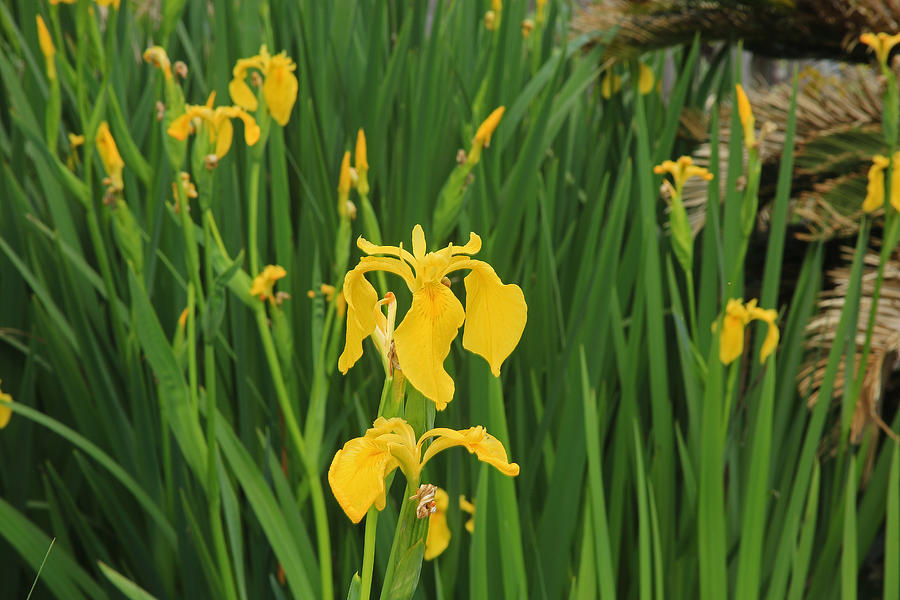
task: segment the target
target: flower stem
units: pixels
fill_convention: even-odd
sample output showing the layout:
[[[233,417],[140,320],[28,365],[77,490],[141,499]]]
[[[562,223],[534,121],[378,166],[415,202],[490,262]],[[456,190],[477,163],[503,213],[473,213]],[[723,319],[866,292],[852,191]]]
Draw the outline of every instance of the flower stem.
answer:
[[[261,165],[260,159],[254,157],[251,162],[248,200],[248,252],[250,271],[251,276],[255,276],[259,273],[258,244],[258,223],[259,201],[259,185]]]
[[[295,415],[284,380],[272,337],[268,324],[264,305],[261,302],[255,312],[257,324],[264,351],[272,376],[278,402],[284,416],[287,429],[293,440],[309,480],[319,551],[319,563],[323,598],[334,598],[331,572],[331,553],[329,532],[321,481],[316,465],[312,460]]]

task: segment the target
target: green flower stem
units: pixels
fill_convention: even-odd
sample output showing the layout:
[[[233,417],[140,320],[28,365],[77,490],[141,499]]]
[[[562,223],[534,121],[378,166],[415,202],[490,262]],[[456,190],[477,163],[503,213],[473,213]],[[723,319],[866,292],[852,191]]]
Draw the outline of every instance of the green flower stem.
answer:
[[[200,305],[204,303],[203,289],[200,278],[199,255],[194,233],[194,223],[188,214],[189,199],[184,192],[184,189],[177,180],[175,187],[178,197],[178,211],[180,216],[183,236],[185,241],[185,255],[186,267],[190,281],[194,284],[195,290]]]
[[[419,487],[419,480],[408,480],[404,494],[381,595],[381,600],[406,600],[412,597],[417,584],[424,554],[425,539],[429,522],[428,518],[419,519],[416,514],[417,501],[409,499],[416,494]]]
[[[725,404],[722,416],[722,429],[721,433],[722,449],[727,438],[727,433],[730,417],[730,410],[735,386],[739,369],[739,362],[732,364],[728,372],[728,378],[726,383]]]
[[[287,428],[294,442],[309,479],[313,510],[319,547],[319,563],[323,598],[334,598],[331,571],[331,553],[329,532],[322,485],[316,465],[310,454],[296,418],[282,374],[280,364],[269,327],[264,304],[260,303],[255,311],[256,319],[264,351],[272,376],[278,402],[283,414]]]
[[[358,600],[369,600],[371,593],[377,526],[379,512],[374,506],[369,509],[366,517],[365,536],[360,595]],[[393,377],[387,376],[384,383],[380,401],[378,415],[387,416],[384,412],[389,406],[388,399],[392,396]],[[390,489],[390,484],[386,482],[386,488]]]
[[[363,224],[363,228],[366,238],[373,243],[377,245],[382,245],[382,238],[378,221],[373,208],[370,202],[368,193],[365,194],[359,193],[360,203],[360,208]],[[384,296],[387,290],[386,278],[384,272],[379,270],[375,272],[380,296]],[[342,280],[335,287],[342,287]]]
[[[248,200],[248,252],[250,271],[251,276],[256,276],[259,272],[258,243],[258,222],[259,200],[259,185],[261,166],[261,160],[253,154],[250,170],[250,176]]]

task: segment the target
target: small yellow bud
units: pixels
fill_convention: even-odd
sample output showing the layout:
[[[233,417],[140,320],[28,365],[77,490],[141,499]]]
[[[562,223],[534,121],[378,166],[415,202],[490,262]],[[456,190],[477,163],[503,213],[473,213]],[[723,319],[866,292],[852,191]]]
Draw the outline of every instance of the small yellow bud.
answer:
[[[497,20],[495,11],[490,10],[485,13],[484,18],[485,25],[486,29],[490,31],[494,31],[497,25],[496,22]]]
[[[528,39],[535,25],[533,19],[526,19],[521,22],[521,29],[522,35],[524,39]]]
[[[338,188],[338,193],[343,196],[349,195],[351,185],[350,164],[350,152],[346,151],[343,157],[341,165]]]
[[[358,131],[354,159],[355,166],[358,171],[369,171],[369,165],[367,161],[367,152],[366,139],[364,131],[361,127]]]
[[[741,84],[736,84],[736,88],[738,112],[744,133],[745,144],[748,149],[752,148],[756,146],[755,131],[755,121],[750,103],[745,93]]]
[[[503,115],[505,110],[505,106],[500,106],[491,113],[482,123],[476,132],[473,142],[474,145],[480,142],[484,147],[489,146],[491,138]]]
[[[56,79],[56,72],[54,56],[55,56],[55,48],[49,32],[41,15],[36,15],[36,21],[40,48],[45,58],[46,64],[46,71],[48,79],[52,81]]]

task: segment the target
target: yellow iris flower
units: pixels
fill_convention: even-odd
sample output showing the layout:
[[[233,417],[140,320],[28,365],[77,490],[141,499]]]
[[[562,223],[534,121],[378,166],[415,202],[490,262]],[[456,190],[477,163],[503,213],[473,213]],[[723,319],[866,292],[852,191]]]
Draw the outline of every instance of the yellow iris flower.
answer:
[[[212,92],[205,105],[186,105],[184,113],[173,120],[167,131],[170,136],[183,142],[192,130],[192,120],[196,118],[202,120],[208,130],[209,140],[215,149],[214,153],[220,160],[230,149],[233,137],[233,126],[230,119],[239,118],[244,122],[244,134],[247,145],[252,147],[260,138],[260,129],[253,117],[238,106],[221,106],[212,108],[216,92]]]
[[[687,156],[682,156],[675,161],[666,160],[661,164],[654,167],[654,174],[671,174],[676,192],[680,195],[686,181],[692,177],[699,177],[706,181],[711,181],[714,176],[706,168],[694,165],[691,157]]]
[[[435,511],[429,516],[429,526],[425,544],[425,552],[424,556],[425,560],[432,560],[442,553],[447,547],[452,536],[448,526],[446,514],[449,507],[449,497],[446,491],[440,488],[436,488],[434,500],[435,504]]]
[[[12,414],[12,410],[6,406],[0,403],[0,429],[5,428],[10,420]],[[12,402],[13,401],[12,397],[8,394],[4,393],[0,389],[0,400],[8,402]],[[1,379],[0,383],[2,383]]]
[[[267,265],[260,274],[255,277],[249,292],[251,296],[259,296],[260,301],[264,301],[269,298],[274,298],[273,293],[274,286],[277,280],[286,276],[287,272],[283,267],[276,265]]]
[[[492,465],[505,475],[516,476],[520,473],[517,463],[509,463],[504,445],[480,426],[458,431],[444,428],[438,428],[427,431],[416,441],[413,428],[403,419],[379,417],[363,436],[349,440],[335,455],[328,472],[328,480],[335,497],[349,518],[355,523],[359,523],[373,504],[379,510],[383,510],[386,503],[385,478],[399,466],[409,483],[418,484],[422,468],[433,456],[450,447],[463,446],[480,460]],[[435,437],[422,456],[422,448],[425,440]]]
[[[877,34],[869,33],[865,33],[860,36],[860,41],[868,46],[875,51],[876,57],[882,69],[886,69],[889,56],[894,46],[900,42],[900,33],[894,35],[890,35],[882,32]]]
[[[453,398],[454,382],[442,367],[452,342],[464,321],[463,347],[486,358],[495,376],[499,376],[501,365],[518,343],[527,319],[527,306],[521,289],[515,284],[504,285],[488,263],[465,256],[477,253],[481,247],[481,238],[472,232],[465,246],[450,245],[438,251],[426,253],[426,242],[422,227],[416,224],[412,234],[412,253],[396,246],[377,246],[360,237],[356,245],[366,254],[387,256],[365,256],[345,277],[343,288],[348,304],[345,348],[338,361],[338,367],[344,375],[362,355],[362,341],[376,330],[375,309],[378,297],[374,288],[363,276],[370,271],[381,270],[401,276],[412,293],[412,305],[393,335],[398,364],[409,382],[426,397],[434,401],[438,410],[443,410]],[[464,280],[466,291],[466,310],[444,281],[446,274],[462,269],[471,270]]]
[[[723,364],[730,364],[742,353],[744,344],[744,329],[752,320],[760,320],[768,324],[768,330],[760,352],[760,363],[764,363],[766,359],[776,348],[779,338],[779,331],[775,323],[777,312],[773,309],[762,309],[757,306],[757,300],[753,299],[744,304],[738,299],[729,299],[723,319],[720,341],[720,359]]]
[[[122,173],[124,167],[124,163],[119,152],[115,141],[109,130],[108,123],[104,120],[100,125],[98,129],[95,141],[98,152],[108,177],[104,180],[104,184],[108,185],[111,192],[121,192],[124,188]]]
[[[288,123],[291,111],[298,95],[299,83],[293,72],[297,65],[287,56],[286,51],[273,56],[270,55],[265,44],[263,44],[258,55],[252,57],[239,59],[233,69],[233,78],[229,84],[229,92],[234,103],[249,111],[257,111],[259,101],[245,80],[250,69],[256,69],[261,72],[264,79],[263,94],[269,112],[280,125],[284,126]]]

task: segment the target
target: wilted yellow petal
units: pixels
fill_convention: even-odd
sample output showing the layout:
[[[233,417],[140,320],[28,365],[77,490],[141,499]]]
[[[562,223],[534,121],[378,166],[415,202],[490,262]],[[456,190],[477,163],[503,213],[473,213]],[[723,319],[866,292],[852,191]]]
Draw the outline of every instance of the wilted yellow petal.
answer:
[[[649,94],[654,89],[655,78],[653,70],[647,65],[643,63],[640,63],[639,68],[639,80],[638,84],[639,92],[643,95]]]
[[[500,106],[493,111],[482,123],[476,132],[473,143],[480,143],[484,146],[489,146],[491,138],[505,111],[505,106]]]
[[[466,291],[465,327],[463,337],[463,347],[484,357],[488,362],[494,376],[499,376],[502,363],[513,351],[521,338],[527,319],[527,307],[522,290],[515,284],[503,284],[490,265],[479,260],[471,260],[464,265],[472,270],[464,279]]]
[[[745,144],[747,148],[751,148],[756,145],[755,136],[755,122],[751,106],[741,84],[736,84],[736,90],[738,111],[744,134]]]
[[[164,48],[160,46],[153,46],[146,49],[143,55],[143,60],[162,70],[166,79],[170,79],[172,75],[171,72],[171,65],[170,60]]]
[[[508,462],[507,453],[502,443],[490,434],[481,426],[478,426],[459,431],[445,428],[437,428],[427,431],[421,436],[419,444],[429,437],[436,436],[436,438],[427,449],[422,459],[423,466],[434,456],[445,449],[456,446],[463,446],[471,453],[475,453],[478,459],[491,465],[507,476],[517,476],[520,470],[518,464]]]
[[[429,282],[414,292],[411,307],[395,331],[394,338],[399,365],[409,382],[426,397],[434,401],[438,410],[443,410],[452,399],[454,392],[454,382],[444,369],[443,364],[450,350],[450,346],[465,318],[463,307],[448,287],[439,282]]]
[[[292,71],[297,67],[288,56],[283,52],[269,59],[268,69],[265,74],[265,81],[263,85],[263,92],[269,112],[280,125],[284,126],[288,123],[292,109],[297,97],[299,85],[296,77]]]
[[[451,536],[451,533],[447,524],[446,512],[449,506],[449,496],[443,489],[438,488],[435,493],[435,512],[430,515],[429,520],[429,526],[425,544],[425,560],[432,560],[442,553],[448,547]]]
[[[373,504],[380,510],[384,509],[386,492],[384,478],[400,464],[390,453],[387,444],[367,436],[350,440],[336,454],[328,471],[328,480],[335,497],[349,518],[355,523],[359,523]]]
[[[260,301],[264,301],[273,296],[273,288],[277,280],[286,276],[287,272],[283,267],[276,265],[267,265],[260,274],[254,278],[249,294],[255,296],[259,296]]]

